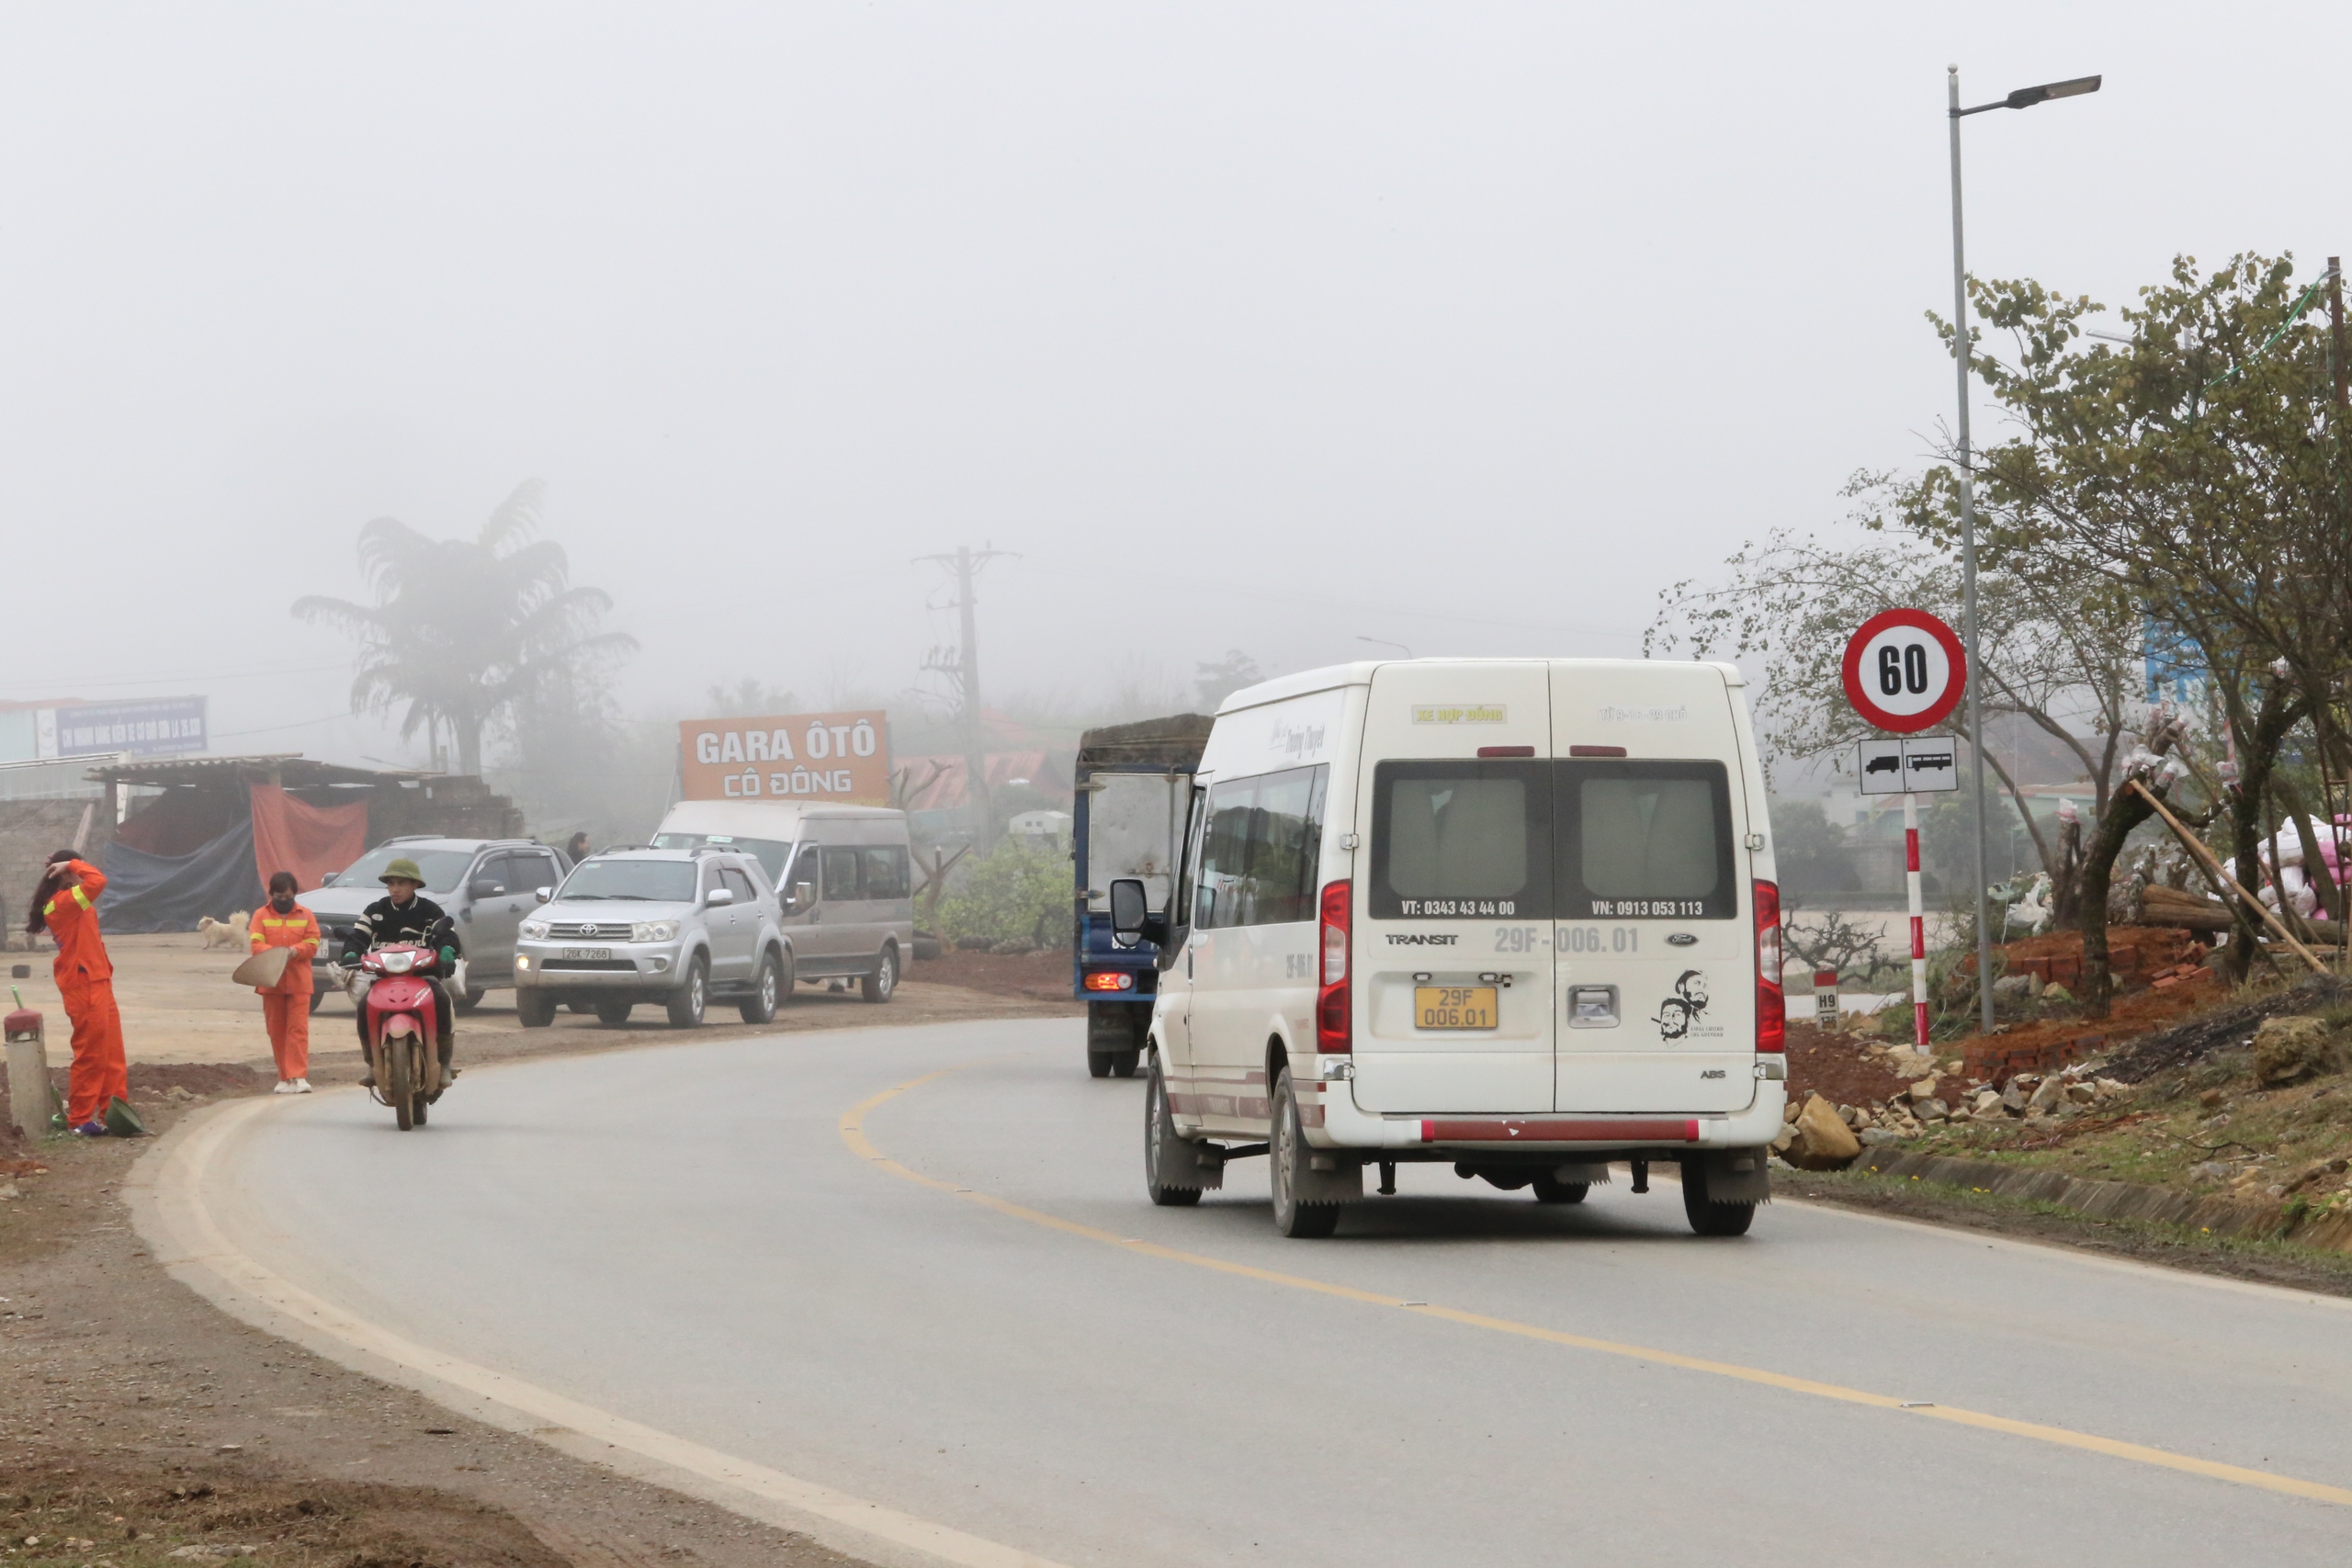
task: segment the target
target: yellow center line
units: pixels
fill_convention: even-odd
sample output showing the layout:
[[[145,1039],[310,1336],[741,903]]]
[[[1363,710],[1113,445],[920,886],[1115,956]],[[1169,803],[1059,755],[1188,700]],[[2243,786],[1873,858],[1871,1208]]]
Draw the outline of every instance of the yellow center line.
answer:
[[[1570,1333],[1452,1307],[1426,1303],[1132,1238],[967,1189],[916,1171],[880,1151],[863,1131],[865,1115],[899,1096],[978,1064],[967,1064],[918,1077],[875,1094],[846,1111],[838,1121],[839,1134],[850,1152],[903,1179],[1002,1215],[1131,1253],[1289,1289],[1391,1309],[1535,1341],[1716,1376],[1799,1394],[1951,1423],[2315,1501],[2352,1506],[2352,1490],[2267,1471],[2202,1459],[2141,1444],[1939,1404],[1927,1404],[1828,1382],[1638,1345]]]

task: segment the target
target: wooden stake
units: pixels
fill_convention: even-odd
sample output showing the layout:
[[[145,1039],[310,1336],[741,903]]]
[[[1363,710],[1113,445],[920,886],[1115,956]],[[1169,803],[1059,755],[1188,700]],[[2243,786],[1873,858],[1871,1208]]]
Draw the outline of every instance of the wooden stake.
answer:
[[[2135,778],[2128,781],[2130,786],[2143,795],[2176,834],[2188,851],[2211,874],[2228,886],[2293,950],[2317,975],[2330,975],[2328,967],[2291,933],[2267,907],[2251,895],[2224,870],[2210,850],[2172,814],[2162,800]]]

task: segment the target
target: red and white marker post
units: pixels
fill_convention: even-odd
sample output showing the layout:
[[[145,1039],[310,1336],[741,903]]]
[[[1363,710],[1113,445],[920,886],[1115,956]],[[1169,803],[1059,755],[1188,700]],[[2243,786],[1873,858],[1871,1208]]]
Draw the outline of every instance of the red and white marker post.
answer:
[[[1957,750],[1950,738],[1919,735],[1951,715],[1966,691],[1966,659],[1959,637],[1941,620],[1923,611],[1895,608],[1871,617],[1849,639],[1843,660],[1844,691],[1857,713],[1874,727],[1906,739],[1861,742],[1858,761],[1861,793],[1904,795],[1906,883],[1910,928],[1916,1045],[1924,1054],[1928,1048],[1928,1006],[1917,793],[1958,788]]]

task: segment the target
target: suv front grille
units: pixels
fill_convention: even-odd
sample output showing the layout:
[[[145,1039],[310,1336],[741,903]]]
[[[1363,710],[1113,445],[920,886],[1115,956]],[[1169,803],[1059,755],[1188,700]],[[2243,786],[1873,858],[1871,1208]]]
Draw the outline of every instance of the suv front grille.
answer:
[[[571,940],[597,940],[612,942],[626,942],[630,938],[631,923],[625,921],[598,921],[593,922],[560,921],[550,923],[549,937]]]

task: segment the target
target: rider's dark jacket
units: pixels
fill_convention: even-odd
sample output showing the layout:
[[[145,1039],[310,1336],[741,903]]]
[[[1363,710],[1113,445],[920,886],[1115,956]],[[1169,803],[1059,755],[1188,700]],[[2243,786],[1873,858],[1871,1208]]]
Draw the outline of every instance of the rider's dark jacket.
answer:
[[[356,966],[360,956],[379,946],[411,945],[431,949],[447,948],[463,952],[451,920],[438,905],[419,893],[405,906],[396,906],[389,895],[368,906],[345,938],[341,962],[347,967]]]

